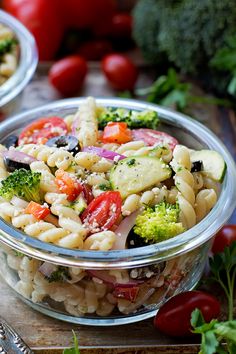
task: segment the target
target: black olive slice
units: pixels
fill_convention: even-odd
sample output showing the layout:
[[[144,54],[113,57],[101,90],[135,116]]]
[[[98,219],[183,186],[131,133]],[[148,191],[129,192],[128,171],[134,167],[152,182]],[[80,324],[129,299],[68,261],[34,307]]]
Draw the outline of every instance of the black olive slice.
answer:
[[[199,172],[203,170],[203,165],[202,161],[195,161],[193,162],[192,163],[191,172]]]
[[[78,139],[74,136],[70,135],[65,135],[67,136],[60,136],[54,137],[50,139],[46,142],[46,145],[51,147],[62,148],[75,155],[81,150]]]
[[[11,146],[16,147],[18,143],[18,136],[14,135],[9,135],[6,139],[4,143],[4,146],[9,149]]]

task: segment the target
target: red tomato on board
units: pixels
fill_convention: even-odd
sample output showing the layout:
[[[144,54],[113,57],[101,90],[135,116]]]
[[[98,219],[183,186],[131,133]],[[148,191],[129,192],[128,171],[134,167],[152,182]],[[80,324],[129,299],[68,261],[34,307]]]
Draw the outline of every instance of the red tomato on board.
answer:
[[[79,183],[75,177],[66,172],[62,169],[58,169],[55,174],[56,178],[55,177],[55,182],[58,188],[61,193],[65,193],[67,196],[68,201],[74,201],[79,195],[83,190],[83,186]]]
[[[201,291],[187,291],[179,294],[169,299],[160,309],[157,313],[154,322],[154,326],[162,332],[168,335],[173,336],[186,336],[191,334],[191,313],[197,308],[201,311],[206,322],[210,322],[214,318],[218,318],[220,311],[220,304],[216,298],[211,295]]]
[[[164,132],[163,132],[158,131],[150,129],[142,128],[140,129],[134,129],[132,130],[132,134],[133,140],[143,140],[147,145],[151,146],[155,144],[168,144],[173,151],[174,147],[178,144],[178,142],[175,138]]]
[[[17,18],[21,22],[25,25],[35,38],[38,47],[39,55],[39,60],[52,60],[54,57],[58,49],[62,39],[64,28],[60,19],[60,15],[58,11],[58,0],[4,0],[3,4],[3,8]]]
[[[97,197],[93,199],[81,216],[82,221],[86,223],[90,228],[90,232],[92,233],[104,230],[109,230],[115,223],[121,214],[121,210],[122,200],[119,192],[113,191],[109,191],[101,194]]]
[[[127,57],[121,54],[111,54],[104,57],[102,61],[102,69],[107,79],[113,88],[119,90],[132,90],[135,84],[138,77],[138,71],[136,67],[131,60]]]
[[[112,45],[110,41],[103,39],[98,39],[96,40],[88,41],[82,44],[79,48],[78,53],[87,60],[100,60],[107,54],[112,52]]]
[[[69,96],[77,93],[83,84],[87,73],[87,63],[83,58],[78,55],[71,55],[60,60],[53,64],[49,72],[49,81],[61,94],[65,96]]]
[[[117,13],[113,15],[111,22],[111,30],[110,35],[114,38],[130,38],[132,34],[132,29],[133,19],[131,15],[127,13]]]
[[[41,118],[30,124],[26,126],[20,134],[18,140],[18,145],[31,144],[29,143],[39,144],[43,144],[49,139],[53,137],[62,135],[66,135],[68,131],[67,126],[64,120],[59,117],[56,116],[52,117],[45,117]]]
[[[224,248],[230,246],[233,241],[235,241],[236,243],[236,225],[225,225],[216,235],[213,242],[212,251],[214,254],[219,253],[224,251]]]

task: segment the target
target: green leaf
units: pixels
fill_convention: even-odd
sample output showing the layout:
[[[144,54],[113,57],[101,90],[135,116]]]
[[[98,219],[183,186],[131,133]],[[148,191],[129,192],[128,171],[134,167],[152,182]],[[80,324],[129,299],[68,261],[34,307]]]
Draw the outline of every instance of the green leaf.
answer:
[[[216,323],[215,333],[220,336],[227,340],[229,340],[236,344],[236,320],[231,320],[233,321],[221,322],[217,324]]]
[[[73,335],[73,341],[74,347],[72,348],[67,348],[63,350],[63,354],[80,354],[79,346],[78,344],[78,340],[76,335],[74,331],[72,329]]]
[[[234,73],[234,75],[231,79],[227,87],[227,90],[229,94],[234,95],[236,94],[236,76]]]
[[[201,326],[205,323],[205,321],[201,312],[197,307],[192,313],[191,316],[191,325],[193,328]]]
[[[209,331],[207,331],[203,336],[202,338],[201,349],[202,350],[204,354],[213,354],[215,353],[217,348],[219,344],[217,339],[213,330]]]

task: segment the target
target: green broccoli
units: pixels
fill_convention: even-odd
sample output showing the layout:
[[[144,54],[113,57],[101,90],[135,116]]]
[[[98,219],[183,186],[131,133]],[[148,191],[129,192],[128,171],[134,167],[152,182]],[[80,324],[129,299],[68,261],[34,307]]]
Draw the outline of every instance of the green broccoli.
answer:
[[[223,47],[227,39],[233,35],[235,36],[236,28],[236,8],[234,0],[223,0],[219,1],[211,0],[192,1],[186,0],[140,0],[137,4],[133,12],[134,22],[134,28],[133,32],[134,38],[146,58],[153,63],[163,62],[162,58],[166,56],[168,60],[180,68],[182,72],[189,73],[195,72],[199,69],[208,71],[209,61],[219,49]]]
[[[68,280],[71,280],[71,277],[69,273],[69,269],[65,267],[61,266],[58,266],[56,270],[51,273],[50,276],[45,276],[49,283],[54,282],[64,282]]]
[[[179,212],[179,208],[178,204],[172,205],[165,202],[160,202],[162,203],[157,204],[154,208],[148,207],[139,215],[137,216],[136,221],[134,228],[134,232],[145,240],[145,242],[151,244],[155,243],[160,242],[173,237],[185,231],[182,223],[178,222]]]
[[[40,185],[41,173],[37,172],[33,172],[22,168],[14,171],[7,178],[1,182],[0,192],[0,196],[4,197],[5,199],[10,200],[14,195],[21,197],[27,201],[34,201],[40,203],[41,200],[40,195]]]
[[[6,53],[10,52],[12,48],[16,43],[17,45],[17,43],[16,39],[2,39],[4,40],[0,40],[0,56],[4,55]]]
[[[157,128],[159,124],[159,120],[157,112],[153,111],[145,111],[139,112],[117,108],[119,109],[108,108],[100,113],[98,116],[99,128],[102,129],[110,122],[123,122],[127,123],[127,126],[132,129],[145,127],[146,128],[155,129]]]

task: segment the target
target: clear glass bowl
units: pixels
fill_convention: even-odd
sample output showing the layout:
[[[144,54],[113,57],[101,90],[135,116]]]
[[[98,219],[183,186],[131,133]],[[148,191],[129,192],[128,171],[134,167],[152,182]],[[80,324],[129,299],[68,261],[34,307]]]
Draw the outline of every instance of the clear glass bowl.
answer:
[[[122,107],[135,110],[142,110],[149,109],[157,111],[161,120],[160,130],[168,132],[173,135],[183,144],[191,148],[199,149],[203,148],[214,149],[222,155],[227,165],[227,171],[217,203],[209,214],[198,224],[184,233],[166,241],[153,245],[132,249],[107,251],[109,252],[95,251],[71,250],[37,240],[26,235],[0,219],[0,235],[1,251],[0,272],[8,284],[31,306],[39,311],[56,318],[75,323],[90,325],[114,325],[135,322],[155,315],[158,308],[171,296],[182,291],[192,289],[200,279],[207,257],[207,253],[214,235],[230,217],[236,205],[236,191],[235,187],[236,171],[234,162],[230,154],[218,138],[204,126],[189,117],[158,106],[132,100],[116,99],[105,99],[97,99],[98,104],[111,107]],[[37,118],[49,115],[58,115],[63,117],[76,111],[83,98],[58,101],[18,115],[2,123],[0,127],[0,143],[4,141],[9,134],[17,133],[27,124]],[[67,267],[63,280],[49,283],[42,274],[40,267],[44,262],[44,274],[51,267]],[[114,291],[135,299],[130,301],[114,295]],[[135,294],[138,287],[139,291]],[[114,290],[114,281],[116,285]]]
[[[12,29],[16,36],[19,42],[20,54],[18,66],[16,71],[4,84],[0,86],[0,120],[4,119],[8,116],[19,110],[21,104],[22,98],[22,94],[23,90],[28,83],[32,77],[36,69],[38,61],[38,54],[36,45],[35,41],[33,37],[27,29],[16,19],[12,16],[5,12],[0,9],[0,22],[6,26]]]

